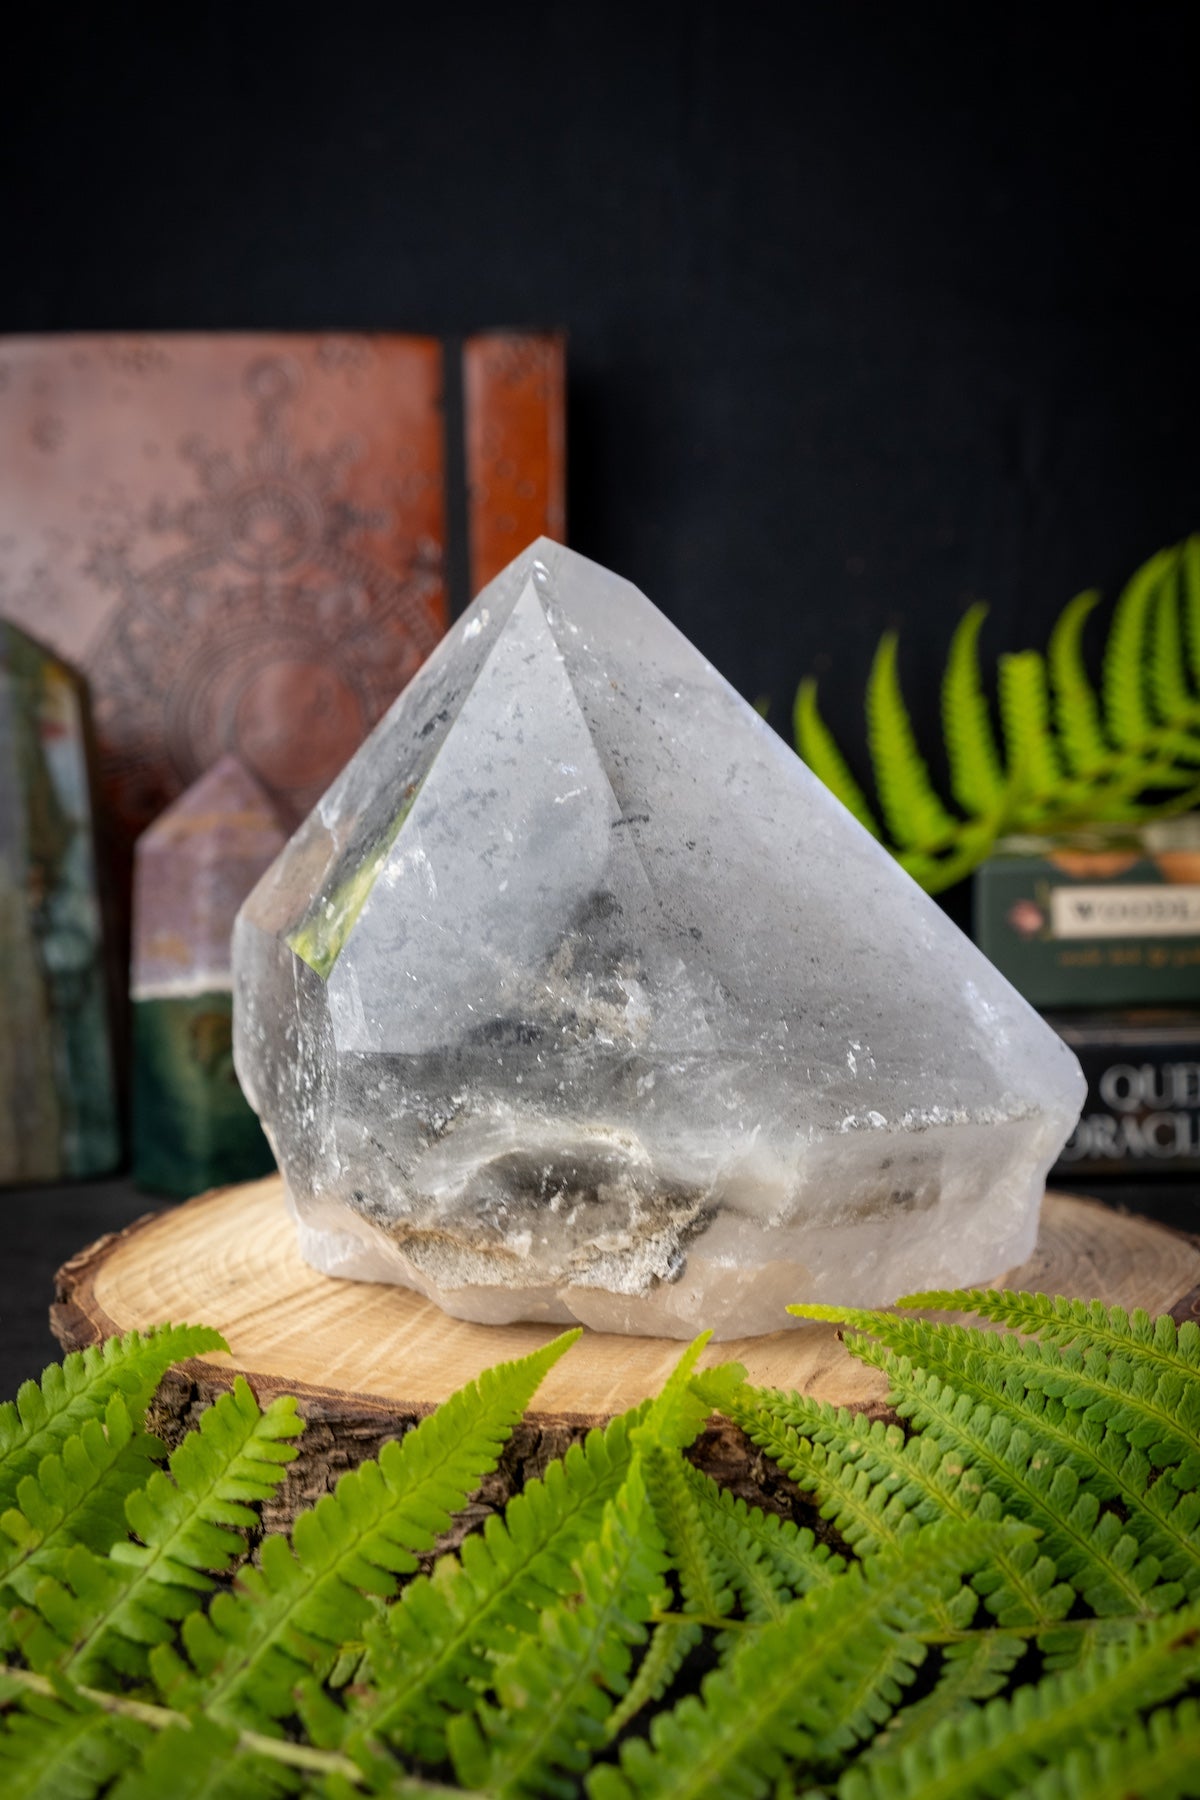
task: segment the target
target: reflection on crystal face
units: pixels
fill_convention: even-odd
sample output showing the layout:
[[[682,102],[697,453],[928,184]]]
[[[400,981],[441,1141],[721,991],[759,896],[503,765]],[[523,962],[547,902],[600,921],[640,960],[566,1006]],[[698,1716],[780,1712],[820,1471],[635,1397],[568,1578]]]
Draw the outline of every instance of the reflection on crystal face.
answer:
[[[409,1284],[466,1318],[579,1320],[606,1329],[687,1336],[707,1325],[725,1337],[780,1329],[788,1300],[887,1301],[908,1288],[989,1278],[1031,1250],[1044,1174],[1072,1126],[1085,1092],[1077,1063],[1059,1040],[685,639],[627,582],[544,539],[498,576],[453,629],[306,821],[242,909],[235,935],[237,1065],[282,1166],[306,1257],[331,1273]]]

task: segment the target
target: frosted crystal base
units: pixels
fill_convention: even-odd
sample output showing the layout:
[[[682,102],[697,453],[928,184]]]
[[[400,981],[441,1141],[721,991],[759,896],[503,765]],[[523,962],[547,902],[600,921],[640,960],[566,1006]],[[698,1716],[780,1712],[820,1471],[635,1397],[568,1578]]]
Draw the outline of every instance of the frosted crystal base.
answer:
[[[600,1329],[687,1337],[706,1325],[726,1338],[783,1328],[790,1300],[884,1303],[909,1288],[987,1280],[1031,1251],[1045,1173],[1075,1122],[1085,1085],[1071,1052],[637,589],[545,540],[492,582],[422,669],[247,901],[235,928],[236,1066],[279,1157],[306,1258],[331,1274],[406,1284],[467,1319],[581,1321]]]

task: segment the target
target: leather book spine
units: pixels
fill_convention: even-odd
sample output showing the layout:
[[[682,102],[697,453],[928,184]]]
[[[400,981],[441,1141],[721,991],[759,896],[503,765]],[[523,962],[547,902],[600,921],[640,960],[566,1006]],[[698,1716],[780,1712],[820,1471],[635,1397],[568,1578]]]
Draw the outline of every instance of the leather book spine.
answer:
[[[566,334],[497,332],[472,336],[463,347],[463,371],[470,580],[472,597],[532,540],[542,534],[564,542],[566,469],[565,442]]]

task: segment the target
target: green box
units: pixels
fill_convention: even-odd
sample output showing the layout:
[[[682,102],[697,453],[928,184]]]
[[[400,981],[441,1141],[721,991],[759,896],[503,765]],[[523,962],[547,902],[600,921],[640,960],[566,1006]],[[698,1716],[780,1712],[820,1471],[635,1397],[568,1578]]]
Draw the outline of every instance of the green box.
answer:
[[[1120,833],[1081,833],[1057,839],[1005,839],[974,877],[974,934],[980,949],[1032,1004],[1042,1007],[1158,1005],[1200,1001],[1200,816],[1190,816]]]

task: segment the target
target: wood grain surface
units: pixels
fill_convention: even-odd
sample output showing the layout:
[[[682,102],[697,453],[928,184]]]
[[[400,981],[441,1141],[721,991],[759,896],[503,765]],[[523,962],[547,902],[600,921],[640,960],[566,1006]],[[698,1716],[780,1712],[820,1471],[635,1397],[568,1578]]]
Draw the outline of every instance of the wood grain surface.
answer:
[[[164,1320],[200,1320],[224,1331],[232,1354],[204,1360],[227,1380],[235,1369],[293,1387],[370,1397],[421,1414],[496,1360],[526,1353],[556,1334],[557,1327],[534,1324],[491,1326],[452,1319],[429,1301],[402,1287],[340,1280],[317,1273],[301,1259],[278,1177],[214,1193],[155,1216],[86,1251],[62,1271],[57,1322],[61,1340],[71,1345]],[[1037,1252],[1021,1269],[1004,1273],[1000,1283],[1168,1311],[1200,1284],[1200,1245],[1137,1216],[1120,1214],[1091,1201],[1049,1194]],[[673,1340],[590,1333],[551,1373],[538,1396],[538,1410],[583,1422],[612,1415],[656,1391],[683,1348]],[[706,1361],[737,1359],[757,1383],[796,1388],[842,1404],[859,1405],[882,1396],[880,1376],[846,1355],[833,1326],[810,1325],[710,1346]]]
[[[499,1360],[527,1353],[556,1334],[545,1325],[488,1326],[453,1320],[423,1298],[401,1287],[338,1280],[315,1272],[300,1257],[278,1176],[216,1192],[141,1221],[88,1247],[60,1269],[51,1326],[67,1350],[167,1320],[207,1323],[223,1331],[231,1352],[195,1359],[167,1375],[152,1409],[150,1424],[170,1444],[175,1444],[207,1404],[242,1372],[263,1402],[279,1391],[296,1394],[307,1423],[300,1456],[279,1496],[264,1510],[263,1527],[281,1530],[350,1468],[405,1431],[461,1384]],[[997,1282],[1185,1316],[1200,1315],[1200,1241],[1081,1198],[1047,1195],[1037,1254]],[[588,1333],[549,1374],[497,1471],[454,1526],[455,1541],[590,1427],[656,1391],[683,1349],[676,1341]],[[794,1388],[878,1416],[886,1411],[884,1381],[846,1353],[833,1326],[810,1325],[710,1346],[703,1361],[739,1360],[756,1383]],[[728,1421],[713,1420],[692,1453],[699,1466],[754,1503],[791,1512],[796,1492]]]

